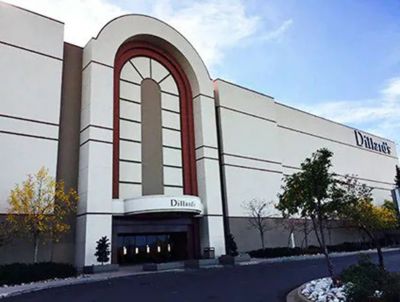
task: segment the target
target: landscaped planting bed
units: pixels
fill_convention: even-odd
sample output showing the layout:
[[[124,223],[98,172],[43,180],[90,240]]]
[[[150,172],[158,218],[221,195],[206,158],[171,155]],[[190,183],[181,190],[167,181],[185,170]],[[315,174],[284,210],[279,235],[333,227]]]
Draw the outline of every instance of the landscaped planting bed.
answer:
[[[379,266],[371,262],[368,257],[362,257],[358,263],[349,267],[342,272],[338,279],[338,284],[334,286],[331,278],[323,278],[311,281],[300,288],[300,294],[310,301],[323,302],[396,302],[400,301],[400,274],[389,272]]]

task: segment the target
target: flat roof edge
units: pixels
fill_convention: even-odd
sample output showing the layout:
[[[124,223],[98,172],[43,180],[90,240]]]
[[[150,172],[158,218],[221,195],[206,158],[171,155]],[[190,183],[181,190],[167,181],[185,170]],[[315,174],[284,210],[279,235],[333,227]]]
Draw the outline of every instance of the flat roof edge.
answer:
[[[257,94],[271,99],[278,105],[280,105],[288,108],[294,110],[298,111],[303,113],[323,120],[344,127],[354,130],[357,130],[381,139],[388,141],[392,143],[396,146],[396,142],[394,140],[377,135],[364,130],[347,125],[318,115],[297,108],[277,101],[274,97],[271,96],[240,85],[220,78],[217,78],[213,80],[214,83],[218,81],[220,81],[237,87]]]
[[[257,91],[240,85],[226,80],[219,78],[217,78],[212,81],[215,82],[220,81],[237,87],[259,95],[270,98],[270,99],[274,100],[274,97],[271,96],[264,93],[260,92]]]
[[[383,137],[369,132],[364,130],[347,125],[346,124],[335,121],[315,114],[302,110],[286,104],[281,103],[275,100],[274,102],[278,105],[280,105],[286,107],[290,109],[295,110],[308,115],[336,124],[350,129],[355,130],[361,131],[365,133],[376,137],[382,139],[389,141],[396,145],[396,142],[388,138]]]
[[[61,24],[64,25],[66,24],[64,22],[53,18],[42,14],[16,5],[6,2],[0,0],[0,4],[11,6],[13,7],[24,11],[38,16]]]

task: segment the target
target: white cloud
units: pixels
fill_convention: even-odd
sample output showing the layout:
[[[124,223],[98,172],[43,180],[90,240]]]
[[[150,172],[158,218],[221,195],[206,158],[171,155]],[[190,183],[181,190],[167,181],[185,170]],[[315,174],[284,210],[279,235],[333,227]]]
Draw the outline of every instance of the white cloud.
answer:
[[[245,0],[215,0],[193,1],[163,0],[156,0],[151,2],[133,1],[123,1],[125,8],[115,4],[108,0],[6,0],[11,3],[65,22],[65,41],[84,47],[91,37],[95,36],[106,23],[115,17],[132,12],[152,15],[170,24],[183,34],[194,46],[198,51],[209,69],[221,63],[227,50],[241,45],[250,38],[264,40],[275,40],[282,36],[292,24],[292,20],[287,20],[275,29],[270,31],[265,29],[264,22],[272,20],[264,20],[259,16],[246,12]]]
[[[261,39],[265,41],[278,40],[282,37],[284,36],[284,35],[292,25],[293,24],[293,20],[291,19],[287,19],[289,20],[284,21],[278,28],[269,32],[268,32],[261,37]]]
[[[258,16],[249,16],[242,1],[221,0],[217,1],[213,0],[194,2],[177,10],[173,9],[172,1],[161,1],[156,4],[153,11],[154,15],[170,24],[183,34],[193,44],[209,67],[213,66],[221,62],[224,52],[228,49],[236,46],[245,39],[255,34],[259,27],[261,21]]]
[[[338,101],[315,104],[311,106],[302,106],[305,110],[338,122],[353,125],[361,128],[376,134],[390,138],[394,140],[398,143],[400,142],[400,77],[396,77],[388,80],[380,92],[379,97],[375,99],[359,100]]]
[[[393,102],[395,102],[400,103],[400,77],[396,78],[393,78],[388,81],[386,87],[382,90],[382,94],[384,95],[386,100]]]

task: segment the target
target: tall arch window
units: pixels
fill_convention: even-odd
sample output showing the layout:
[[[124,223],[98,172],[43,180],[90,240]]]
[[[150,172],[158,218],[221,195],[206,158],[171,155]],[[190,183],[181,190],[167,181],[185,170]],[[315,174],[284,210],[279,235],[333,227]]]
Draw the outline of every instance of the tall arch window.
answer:
[[[197,195],[197,188],[194,149],[193,116],[191,100],[191,90],[188,80],[178,64],[167,54],[146,43],[130,42],[121,47],[116,57],[114,75],[114,126],[113,179],[113,198],[130,198],[145,195],[159,194],[172,195],[180,195],[184,194]]]

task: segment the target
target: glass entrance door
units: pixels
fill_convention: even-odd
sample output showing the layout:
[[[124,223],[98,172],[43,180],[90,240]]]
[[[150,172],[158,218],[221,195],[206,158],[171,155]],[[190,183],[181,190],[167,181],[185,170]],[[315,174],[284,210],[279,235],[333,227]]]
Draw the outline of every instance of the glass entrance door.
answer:
[[[118,264],[130,264],[148,262],[163,262],[181,260],[188,258],[187,247],[187,236],[186,232],[178,232],[174,233],[148,234],[118,234]]]

